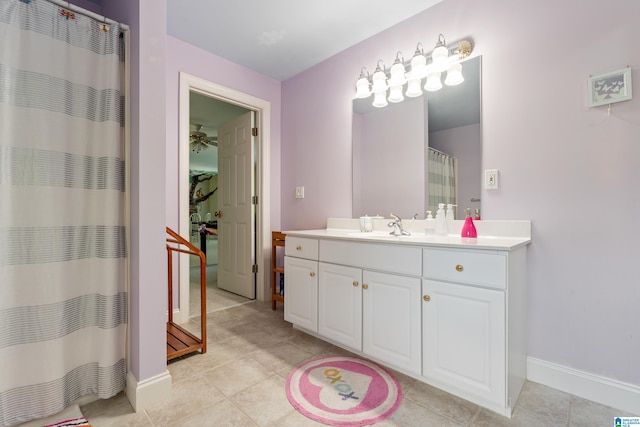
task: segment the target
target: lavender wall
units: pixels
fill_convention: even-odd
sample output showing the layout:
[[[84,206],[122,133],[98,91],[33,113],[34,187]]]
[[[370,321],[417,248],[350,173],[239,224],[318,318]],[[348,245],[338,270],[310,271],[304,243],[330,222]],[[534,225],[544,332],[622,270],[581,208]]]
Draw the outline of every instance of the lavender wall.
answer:
[[[167,275],[166,268],[157,268],[166,264],[165,233],[165,171],[157,166],[165,163],[164,145],[166,128],[157,125],[165,121],[165,92],[157,89],[165,86],[165,59],[166,3],[153,0],[112,0],[104,4],[102,12],[111,18],[130,25],[131,43],[131,124],[131,180],[131,245],[130,250],[131,272],[130,305],[130,370],[139,382],[166,372],[166,297]]]
[[[640,258],[640,229],[635,224],[635,217],[640,211],[640,161],[639,125],[640,97],[613,105],[610,117],[605,107],[592,109],[586,107],[586,81],[590,74],[596,75],[632,65],[634,80],[639,81],[640,51],[633,43],[640,38],[640,3],[626,0],[590,0],[497,2],[472,0],[447,0],[399,25],[369,39],[282,84],[282,225],[284,229],[324,227],[327,216],[351,217],[351,99],[361,66],[374,67],[378,58],[390,63],[398,50],[410,55],[418,41],[429,47],[441,32],[451,41],[471,36],[475,46],[473,55],[483,55],[483,169],[500,169],[500,190],[482,191],[483,219],[531,219],[533,226],[533,241],[528,254],[528,354],[533,357],[640,386],[638,323],[636,314],[640,303],[640,287],[634,266]],[[305,185],[305,199],[294,200],[294,186]]]
[[[179,197],[178,192],[179,177],[178,147],[179,76],[181,71],[222,86],[271,102],[271,132],[270,141],[271,181],[270,199],[271,203],[271,229],[276,230],[280,229],[280,172],[281,92],[281,82],[269,78],[175,38],[167,35],[166,98],[166,137],[167,163],[166,168],[167,186],[166,205],[167,225],[177,230],[178,224]]]

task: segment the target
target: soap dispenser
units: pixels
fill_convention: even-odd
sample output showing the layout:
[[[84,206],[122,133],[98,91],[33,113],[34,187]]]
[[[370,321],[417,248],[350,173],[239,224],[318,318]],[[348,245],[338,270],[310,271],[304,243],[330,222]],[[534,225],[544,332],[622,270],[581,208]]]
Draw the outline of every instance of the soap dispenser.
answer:
[[[432,215],[432,211],[426,211],[425,226],[425,235],[428,235],[433,236],[435,233],[435,220]]]
[[[477,231],[474,224],[471,216],[470,209],[466,208],[466,216],[464,224],[462,228],[461,235],[462,238],[477,238]]]
[[[445,216],[445,209],[444,211],[445,203],[438,203],[438,209],[436,213],[436,225],[435,232],[436,236],[447,236],[447,224]]]
[[[446,217],[447,220],[455,220],[454,206],[458,206],[457,205],[449,204],[447,204],[447,208],[445,217]]]

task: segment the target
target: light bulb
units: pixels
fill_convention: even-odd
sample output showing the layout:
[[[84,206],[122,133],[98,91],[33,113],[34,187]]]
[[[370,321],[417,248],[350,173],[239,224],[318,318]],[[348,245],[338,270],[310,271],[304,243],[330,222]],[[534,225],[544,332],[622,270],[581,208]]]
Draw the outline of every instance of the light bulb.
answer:
[[[427,76],[427,71],[426,60],[425,56],[418,51],[417,51],[411,61],[411,78],[421,79]]]
[[[387,88],[386,76],[384,72],[378,68],[378,70],[373,74],[372,79],[373,83],[372,84],[372,91],[375,93],[382,91],[385,91]]]
[[[421,79],[415,79],[412,77],[410,77],[405,94],[406,96],[411,97],[417,97],[421,95],[422,95],[422,90],[420,86],[421,84]]]
[[[384,107],[388,105],[386,97],[386,89],[385,91],[381,91],[375,92],[374,96],[374,100],[372,105],[375,107],[380,108]]]
[[[456,63],[451,66],[447,72],[447,76],[444,83],[449,86],[454,86],[459,84],[463,82],[464,78],[461,71],[463,66],[459,63]]]
[[[357,80],[356,85],[356,93],[355,98],[366,98],[370,96],[371,94],[369,81],[364,75]]]
[[[396,61],[390,70],[390,78],[388,82],[389,86],[393,86],[402,85],[406,83],[405,72],[405,68],[403,64],[398,60]]]
[[[436,91],[442,88],[442,84],[440,79],[441,73],[439,72],[433,72],[428,75],[427,80],[424,87],[426,91]]]
[[[440,72],[444,71],[448,68],[447,63],[447,58],[449,53],[447,47],[446,48],[445,43],[444,35],[440,34],[438,41],[431,55],[432,57],[432,63],[431,65],[434,70]]]
[[[397,85],[393,86],[390,86],[390,92],[388,100],[390,102],[396,103],[400,102],[404,100],[403,91],[402,93],[403,86],[401,85]]]

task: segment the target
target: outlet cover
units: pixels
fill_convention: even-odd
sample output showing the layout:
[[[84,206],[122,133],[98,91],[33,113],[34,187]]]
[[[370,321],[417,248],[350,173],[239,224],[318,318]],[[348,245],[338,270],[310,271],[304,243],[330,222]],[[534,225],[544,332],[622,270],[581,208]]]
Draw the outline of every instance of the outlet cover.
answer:
[[[295,192],[295,197],[296,199],[300,199],[304,198],[304,188],[303,186],[301,187],[296,187]]]
[[[485,170],[485,189],[489,190],[490,189],[498,189],[499,187],[499,181],[498,179],[499,173],[497,169],[491,169],[489,170]]]

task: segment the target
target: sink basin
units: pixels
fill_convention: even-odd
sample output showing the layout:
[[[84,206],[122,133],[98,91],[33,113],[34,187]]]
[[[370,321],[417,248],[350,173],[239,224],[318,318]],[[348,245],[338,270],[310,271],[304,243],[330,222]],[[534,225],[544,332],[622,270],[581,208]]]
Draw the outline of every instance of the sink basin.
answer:
[[[383,237],[392,236],[388,233],[390,232],[382,231],[374,231],[370,232],[358,232],[348,233],[349,236],[358,237],[372,238],[375,237]]]
[[[398,236],[390,234],[389,231],[375,231],[371,232],[355,232],[347,234],[351,237],[366,238],[373,238],[377,239],[382,238],[395,239],[410,238],[414,237],[413,235],[407,236],[406,235]]]

